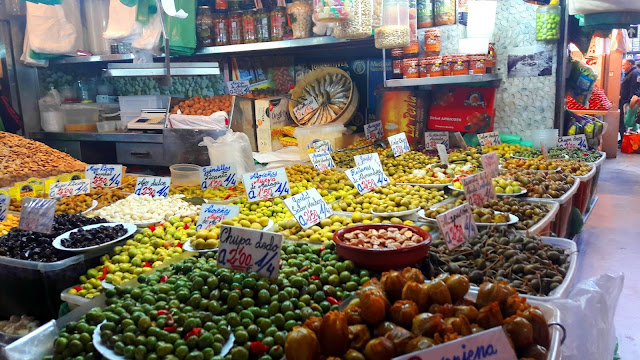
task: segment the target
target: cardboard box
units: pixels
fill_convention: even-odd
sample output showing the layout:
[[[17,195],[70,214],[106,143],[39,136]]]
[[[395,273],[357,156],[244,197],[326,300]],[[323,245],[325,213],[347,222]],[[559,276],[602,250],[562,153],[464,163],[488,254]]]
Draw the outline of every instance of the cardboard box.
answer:
[[[493,125],[495,116],[494,101],[496,88],[465,87],[461,86],[440,86],[433,89],[433,95],[427,124],[427,128],[431,130],[457,131],[462,132],[481,133],[493,131]]]
[[[287,126],[294,126],[295,124],[289,115],[288,104],[288,98],[284,97],[272,97],[274,98],[258,99],[254,101],[256,131],[257,135],[257,142],[258,152],[270,152],[279,150],[283,148],[280,139],[283,135],[283,128]]]
[[[418,90],[386,90],[381,92],[378,104],[378,118],[382,121],[384,136],[387,137],[397,134],[401,132],[405,132],[409,143],[413,148],[423,143],[424,137],[424,126],[426,118],[426,106],[427,92]]]

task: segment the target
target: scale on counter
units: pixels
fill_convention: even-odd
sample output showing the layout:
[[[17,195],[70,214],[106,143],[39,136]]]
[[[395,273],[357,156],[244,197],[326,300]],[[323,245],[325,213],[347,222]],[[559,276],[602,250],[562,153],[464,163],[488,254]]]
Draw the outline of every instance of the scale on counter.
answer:
[[[164,127],[166,115],[166,109],[143,109],[141,115],[128,123],[127,128],[131,130],[162,130]]]

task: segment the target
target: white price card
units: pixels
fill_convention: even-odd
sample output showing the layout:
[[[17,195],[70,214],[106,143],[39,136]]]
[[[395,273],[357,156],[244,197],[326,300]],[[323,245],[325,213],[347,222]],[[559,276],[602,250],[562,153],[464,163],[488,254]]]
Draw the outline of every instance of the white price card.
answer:
[[[405,133],[401,131],[401,133],[388,137],[388,141],[395,157],[399,156],[405,153],[410,151],[410,147]]]
[[[499,162],[498,157],[496,152],[490,152],[481,156],[481,162],[483,166],[484,171],[485,171],[493,178],[498,176],[500,172],[499,171]]]
[[[272,198],[290,194],[290,188],[286,172],[284,168],[277,168],[275,169],[243,174],[243,181],[249,202],[265,200]]]
[[[230,95],[242,95],[247,94],[251,92],[250,86],[250,82],[247,80],[235,80],[233,81],[229,81],[225,83],[226,93]]]
[[[7,216],[9,206],[10,202],[10,196],[5,194],[0,194],[0,222],[5,220]]]
[[[229,205],[207,204],[203,204],[199,216],[196,228],[196,230],[204,230],[217,226],[215,225],[226,219],[231,219],[239,215],[240,209],[240,205]]]
[[[49,198],[58,198],[75,195],[84,194],[88,193],[90,190],[90,180],[86,179],[82,179],[78,180],[71,180],[66,182],[62,182],[52,183],[49,188],[48,193]]]
[[[171,181],[171,177],[138,177],[135,189],[133,194],[140,195],[148,195],[152,197],[167,197],[169,190]]]
[[[465,150],[467,149],[467,145],[463,137],[460,132],[456,132],[455,134],[454,132],[454,136],[459,145]]]
[[[438,144],[442,144],[445,148],[449,148],[450,146],[449,140],[449,136],[448,132],[442,131],[438,131],[436,132],[425,132],[425,148],[435,150]]]
[[[383,133],[382,122],[380,121],[377,121],[366,124],[365,124],[364,128],[365,132],[366,140],[370,141],[383,137]]]
[[[355,166],[360,166],[366,163],[373,162],[378,164],[382,167],[380,158],[378,153],[370,153],[368,154],[358,155],[354,156]]]
[[[201,167],[200,173],[201,189],[237,186],[237,172],[235,163],[224,163],[216,165]]]
[[[95,188],[100,187],[117,187],[121,185],[123,176],[123,165],[97,164],[95,165],[86,165],[85,170],[85,178],[89,179],[91,186]]]
[[[21,230],[31,231],[43,233],[50,233],[52,229],[53,225],[57,201],[54,199],[47,199],[27,197],[22,200],[22,205],[18,228]]]
[[[276,279],[279,273],[281,249],[283,236],[281,234],[245,228],[221,225],[217,261],[218,267],[226,268],[247,273],[251,272],[255,272],[262,276]]]
[[[308,145],[308,148],[313,148],[315,152],[326,152],[331,153],[335,152],[330,141],[328,140],[316,140],[314,141]]]
[[[440,159],[440,162],[443,164],[449,164],[447,150],[445,146],[441,144],[437,144],[436,148]]]
[[[305,191],[284,200],[285,204],[293,215],[297,222],[305,229],[306,229],[318,223],[322,220],[332,215],[332,211],[322,197],[314,187]]]
[[[481,146],[486,147],[495,145],[499,145],[501,144],[501,140],[498,132],[487,132],[489,133],[485,133],[477,134],[478,139]]]
[[[294,113],[297,119],[299,120],[305,117],[305,116],[318,108],[318,104],[316,99],[313,97],[309,98],[298,105],[294,107]]]
[[[563,147],[568,150],[571,150],[580,148],[586,150],[588,150],[587,140],[584,134],[578,134],[580,135],[564,136],[558,138],[558,146]]]
[[[479,234],[474,220],[471,207],[467,202],[461,205],[439,215],[436,218],[438,225],[448,247],[451,250],[468,241],[474,238]]]
[[[405,355],[393,358],[393,360],[452,360],[456,359],[463,360],[518,360],[504,330],[502,327],[496,327],[491,329],[482,331],[473,335],[467,336],[422,350]]]
[[[349,179],[354,185],[360,194],[363,194],[374,190],[389,183],[389,179],[384,172],[380,164],[374,162],[370,162],[360,166],[346,170],[345,173]]]
[[[493,185],[491,177],[488,172],[482,170],[482,172],[462,178],[460,179],[467,199],[470,204],[482,207],[487,202],[496,199],[496,194]]]
[[[327,170],[336,167],[330,153],[326,152],[315,152],[313,153],[309,153],[309,157],[313,165],[318,171],[323,172]]]

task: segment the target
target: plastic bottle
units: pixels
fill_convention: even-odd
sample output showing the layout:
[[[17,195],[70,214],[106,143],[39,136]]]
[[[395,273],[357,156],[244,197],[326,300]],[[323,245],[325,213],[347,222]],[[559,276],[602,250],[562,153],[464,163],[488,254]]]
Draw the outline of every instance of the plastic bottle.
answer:
[[[541,41],[554,41],[560,39],[560,19],[561,9],[558,4],[558,0],[554,0],[547,6],[539,6],[536,12],[536,40]]]

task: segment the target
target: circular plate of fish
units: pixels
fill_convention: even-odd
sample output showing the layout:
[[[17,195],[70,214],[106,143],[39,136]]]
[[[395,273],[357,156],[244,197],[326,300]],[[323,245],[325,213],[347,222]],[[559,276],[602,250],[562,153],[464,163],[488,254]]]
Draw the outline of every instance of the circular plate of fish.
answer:
[[[354,89],[351,78],[342,70],[334,68],[323,68],[313,71],[305,76],[298,84],[292,93],[292,100],[289,106],[291,115],[298,125],[320,125],[332,122],[338,118],[349,106]]]

